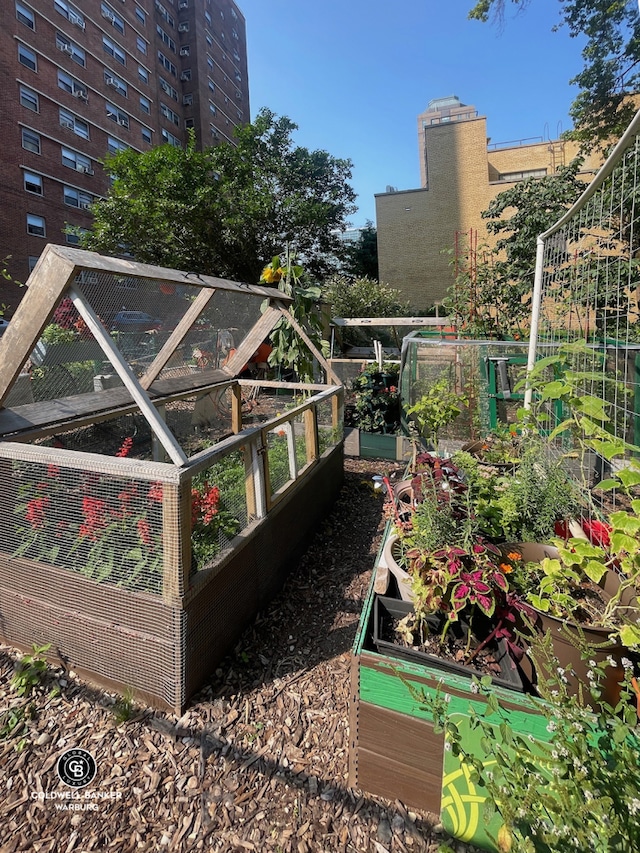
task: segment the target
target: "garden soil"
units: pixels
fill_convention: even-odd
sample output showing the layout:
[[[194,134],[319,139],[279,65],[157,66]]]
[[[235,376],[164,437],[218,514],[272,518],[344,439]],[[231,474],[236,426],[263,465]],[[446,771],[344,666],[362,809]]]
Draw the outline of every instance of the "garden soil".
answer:
[[[391,802],[348,787],[348,717],[350,653],[384,526],[381,497],[371,488],[374,473],[396,474],[393,463],[371,460],[345,459],[345,484],[333,511],[311,541],[281,594],[251,625],[181,718],[146,708],[85,685],[70,670],[50,665],[41,684],[26,701],[18,696],[11,682],[19,656],[15,650],[0,646],[0,853],[84,853],[88,851],[177,851],[273,851],[277,853],[384,853],[470,851],[474,848],[446,838],[435,815],[408,810],[399,801]],[[98,765],[95,779],[84,788],[66,788],[55,774],[59,756],[74,747],[89,751]],[[23,709],[25,724],[12,732],[8,710]],[[52,792],[74,792],[83,799],[45,799]]]

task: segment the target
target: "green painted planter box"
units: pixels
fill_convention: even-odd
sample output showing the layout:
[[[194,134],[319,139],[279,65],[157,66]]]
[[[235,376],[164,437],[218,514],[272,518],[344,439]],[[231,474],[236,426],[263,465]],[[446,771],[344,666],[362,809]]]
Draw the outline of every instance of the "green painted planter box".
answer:
[[[471,708],[481,711],[487,699],[471,691],[471,679],[434,668],[376,653],[371,639],[375,576],[374,572],[353,650],[351,669],[350,712],[349,785],[370,793],[439,815],[444,827],[456,838],[490,851],[497,850],[494,842],[501,823],[498,815],[486,826],[483,819],[484,794],[471,780],[468,769],[446,746],[444,733],[436,733],[430,713],[411,692],[406,682],[430,695],[443,690],[448,696],[450,711],[459,727],[466,728]],[[548,742],[547,721],[537,710],[530,697],[514,690],[494,688],[496,696],[507,710],[513,730],[531,737],[537,742]],[[479,734],[467,727],[468,748],[485,761]]]
[[[364,458],[380,458],[394,460],[396,459],[397,436],[394,434],[389,435],[370,433],[360,431],[360,456]]]

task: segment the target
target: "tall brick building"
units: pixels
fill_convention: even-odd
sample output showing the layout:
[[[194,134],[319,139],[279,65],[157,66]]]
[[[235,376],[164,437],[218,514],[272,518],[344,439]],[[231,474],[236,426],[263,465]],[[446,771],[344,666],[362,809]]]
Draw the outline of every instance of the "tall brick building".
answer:
[[[161,143],[184,145],[189,127],[194,129],[198,146],[203,148],[232,139],[234,126],[250,121],[245,19],[232,0],[79,0],[2,0],[0,7],[0,130],[2,142],[0,157],[0,260],[11,255],[6,267],[13,277],[24,282],[46,243],[72,243],[78,239],[66,233],[66,226],[90,227],[90,204],[108,191],[109,178],[100,165],[106,153],[129,147],[141,152]],[[20,288],[2,281],[0,301],[9,305],[8,317],[20,299]]]
[[[528,177],[540,177],[555,172],[560,165],[568,164],[577,154],[577,145],[565,140],[549,141],[527,140],[493,145],[487,137],[486,117],[478,116],[475,107],[462,104],[456,96],[431,101],[426,111],[418,116],[418,133],[422,187],[404,191],[390,191],[376,195],[376,213],[380,280],[402,291],[416,309],[425,310],[443,298],[453,280],[451,262],[457,235],[477,233],[477,241],[491,244],[494,238],[487,234],[485,221],[480,214],[497,194]],[[586,160],[584,166],[583,180],[588,180],[600,163]]]

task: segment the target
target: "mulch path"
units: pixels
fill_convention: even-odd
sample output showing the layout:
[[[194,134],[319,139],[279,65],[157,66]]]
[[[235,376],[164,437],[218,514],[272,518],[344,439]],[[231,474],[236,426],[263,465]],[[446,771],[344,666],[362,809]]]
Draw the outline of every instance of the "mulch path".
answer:
[[[181,717],[135,706],[80,682],[72,672],[50,666],[43,683],[32,693],[27,706],[10,683],[19,655],[15,650],[0,646],[0,712],[23,705],[26,711],[23,728],[8,734],[2,729],[8,715],[0,714],[0,852],[66,853],[92,851],[273,851],[277,853],[382,853],[472,851],[472,847],[445,838],[435,815],[408,810],[398,801],[393,803],[347,787],[349,674],[350,652],[384,526],[381,497],[372,490],[373,473],[392,473],[394,463],[345,459],[345,485],[336,506],[312,540],[281,594],[262,612]],[[44,793],[72,791],[57,780],[55,767],[60,754],[78,746],[94,755],[99,770],[93,783],[78,791],[95,795],[77,802],[93,809],[56,808],[69,801],[44,799]],[[119,711],[130,719],[118,722]]]

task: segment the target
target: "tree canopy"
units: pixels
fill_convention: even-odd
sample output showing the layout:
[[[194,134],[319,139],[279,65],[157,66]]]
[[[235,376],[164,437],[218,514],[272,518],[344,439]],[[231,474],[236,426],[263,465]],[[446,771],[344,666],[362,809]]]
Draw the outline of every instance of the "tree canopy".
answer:
[[[85,248],[116,255],[127,251],[140,261],[246,281],[257,281],[266,260],[278,254],[284,246],[294,247],[310,274],[320,277],[328,273],[342,249],[337,232],[344,229],[347,217],[355,210],[355,193],[349,183],[352,165],[349,160],[337,158],[322,150],[313,150],[294,145],[292,136],[297,127],[288,117],[278,117],[268,109],[262,109],[254,122],[235,129],[236,144],[225,143],[197,152],[193,134],[185,150],[166,144],[142,153],[126,150],[105,157],[105,168],[114,178],[108,197],[93,204],[94,221],[92,230],[81,238]]]
[[[346,244],[344,251],[344,260],[341,273],[357,277],[364,277],[372,279],[378,279],[378,261],[377,230],[371,220],[366,220],[365,227],[361,230],[358,240],[350,244]]]
[[[587,40],[582,52],[584,67],[569,82],[581,88],[569,110],[575,128],[564,135],[579,141],[584,151],[599,147],[604,149],[614,140],[620,137],[636,112],[636,105],[629,96],[640,91],[640,19],[637,2],[630,0],[560,0],[562,21],[555,29],[566,26],[572,38],[583,34]],[[484,21],[493,18],[503,22],[508,0],[479,0],[470,12],[469,17]],[[514,5],[523,10],[532,0],[509,0]]]

